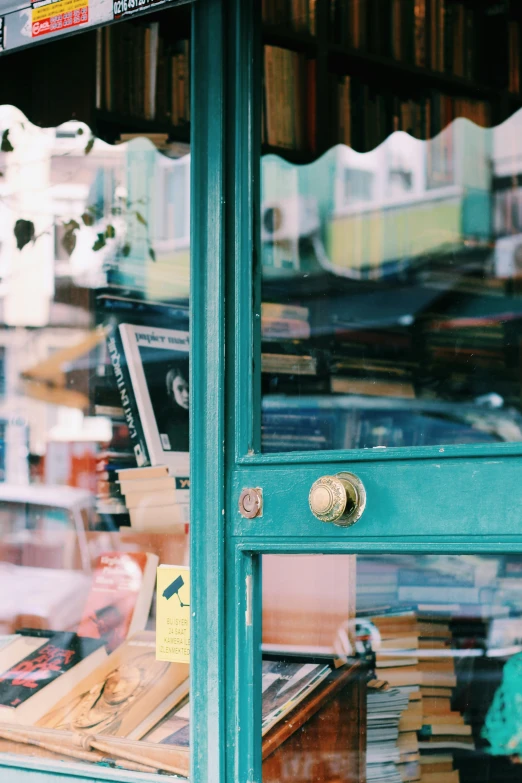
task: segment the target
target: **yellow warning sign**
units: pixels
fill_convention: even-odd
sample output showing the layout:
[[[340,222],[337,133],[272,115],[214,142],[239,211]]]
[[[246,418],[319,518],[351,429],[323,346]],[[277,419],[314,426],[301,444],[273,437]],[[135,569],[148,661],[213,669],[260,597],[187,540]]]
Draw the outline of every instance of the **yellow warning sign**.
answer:
[[[156,659],[164,661],[190,663],[190,572],[189,568],[182,566],[161,565],[157,570],[156,625]]]

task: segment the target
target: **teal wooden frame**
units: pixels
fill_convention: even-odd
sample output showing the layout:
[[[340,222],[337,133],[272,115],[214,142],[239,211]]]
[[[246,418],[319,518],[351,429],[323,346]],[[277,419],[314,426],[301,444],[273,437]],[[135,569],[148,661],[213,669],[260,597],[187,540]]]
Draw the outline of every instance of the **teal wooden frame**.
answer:
[[[196,783],[224,781],[225,757],[225,564],[224,535],[225,513],[224,407],[225,399],[224,263],[225,255],[224,233],[225,177],[225,10],[222,0],[205,0],[196,4],[193,11],[191,80],[192,101],[191,230],[191,411],[198,413],[191,417],[191,594],[192,615],[191,646],[191,750],[191,779]]]
[[[234,40],[228,40],[227,153],[226,282],[226,397],[222,404],[225,418],[226,544],[225,579],[225,670],[226,783],[261,781],[260,703],[261,563],[263,553],[347,553],[406,552],[497,553],[522,551],[522,487],[517,480],[522,468],[522,444],[474,445],[321,453],[259,454],[260,412],[260,282],[258,228],[260,181],[260,63],[259,4],[230,0],[228,7],[228,26]],[[352,528],[344,529],[318,522],[307,507],[308,489],[319,476],[341,470],[354,470],[363,478],[369,497],[364,517]],[[264,489],[263,517],[248,521],[238,514],[237,501],[242,488],[255,485]]]

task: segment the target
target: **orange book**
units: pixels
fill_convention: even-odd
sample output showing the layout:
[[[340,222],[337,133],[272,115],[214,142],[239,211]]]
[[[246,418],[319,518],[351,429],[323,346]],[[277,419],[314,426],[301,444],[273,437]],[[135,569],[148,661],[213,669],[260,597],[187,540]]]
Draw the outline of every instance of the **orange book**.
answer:
[[[109,653],[111,652],[128,637],[137,631],[145,629],[150,609],[154,589],[158,556],[143,552],[132,553],[114,552],[100,554],[97,562],[91,587],[78,630],[78,636],[103,639]]]

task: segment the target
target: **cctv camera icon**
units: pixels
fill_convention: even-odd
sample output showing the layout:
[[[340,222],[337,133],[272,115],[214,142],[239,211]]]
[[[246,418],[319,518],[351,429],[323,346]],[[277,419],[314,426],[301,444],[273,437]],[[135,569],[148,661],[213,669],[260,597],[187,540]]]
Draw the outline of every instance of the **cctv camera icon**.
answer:
[[[181,599],[179,595],[179,591],[184,585],[184,580],[180,574],[171,584],[166,587],[162,594],[165,599],[169,600],[172,596],[177,595],[181,607],[187,607],[191,605],[187,603],[184,603]]]

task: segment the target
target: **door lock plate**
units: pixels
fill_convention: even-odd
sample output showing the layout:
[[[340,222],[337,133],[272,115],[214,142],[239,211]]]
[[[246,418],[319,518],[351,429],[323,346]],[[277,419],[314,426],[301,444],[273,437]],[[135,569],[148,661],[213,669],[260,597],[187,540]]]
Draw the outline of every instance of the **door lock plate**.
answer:
[[[263,497],[261,488],[245,488],[241,493],[238,504],[240,513],[244,518],[251,519],[262,516],[262,503]]]

